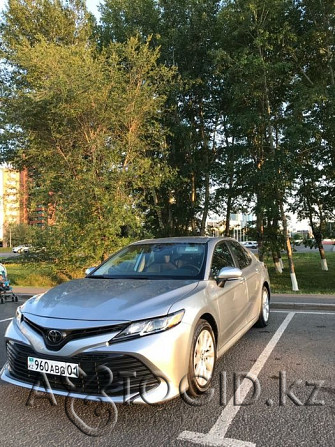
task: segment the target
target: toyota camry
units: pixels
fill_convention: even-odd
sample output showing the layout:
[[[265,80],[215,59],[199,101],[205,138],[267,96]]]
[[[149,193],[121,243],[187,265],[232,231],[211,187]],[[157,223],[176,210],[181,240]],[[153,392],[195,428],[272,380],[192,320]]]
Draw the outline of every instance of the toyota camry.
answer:
[[[184,237],[146,240],[134,243],[117,252],[96,268],[89,269],[85,278],[64,283],[43,294],[34,296],[19,307],[5,334],[7,361],[1,372],[1,379],[15,385],[67,396],[96,400],[119,402],[158,402],[172,398],[182,393],[194,397],[205,392],[210,388],[216,361],[254,325],[267,326],[269,318],[270,284],[266,267],[250,252],[235,240],[230,238]]]

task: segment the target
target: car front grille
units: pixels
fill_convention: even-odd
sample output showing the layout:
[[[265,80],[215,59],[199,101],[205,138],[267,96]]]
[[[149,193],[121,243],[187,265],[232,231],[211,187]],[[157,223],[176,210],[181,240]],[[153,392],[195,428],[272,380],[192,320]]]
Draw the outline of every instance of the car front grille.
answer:
[[[85,374],[81,373],[79,378],[68,378],[50,374],[46,376],[52,390],[65,391],[79,394],[96,396],[101,395],[104,391],[109,397],[118,396],[126,396],[141,392],[141,387],[144,386],[143,390],[148,391],[159,385],[160,381],[141,361],[134,357],[128,355],[118,354],[80,354],[69,358],[57,356],[44,355],[34,351],[28,346],[16,343],[7,342],[7,354],[10,373],[13,378],[34,385],[40,383],[43,387],[43,375],[39,372],[28,370],[27,363],[27,358],[32,357],[63,362],[79,364],[80,368]],[[76,387],[74,388],[69,385],[69,380]],[[110,372],[112,372],[112,382],[111,376]]]
[[[119,332],[129,325],[129,323],[123,323],[114,325],[94,327],[92,328],[69,330],[59,330],[62,335],[62,339],[58,343],[53,343],[48,339],[48,335],[49,331],[56,328],[46,328],[38,325],[30,320],[23,314],[23,321],[42,336],[44,340],[46,347],[50,350],[57,351],[61,349],[65,344],[71,340],[105,334]]]

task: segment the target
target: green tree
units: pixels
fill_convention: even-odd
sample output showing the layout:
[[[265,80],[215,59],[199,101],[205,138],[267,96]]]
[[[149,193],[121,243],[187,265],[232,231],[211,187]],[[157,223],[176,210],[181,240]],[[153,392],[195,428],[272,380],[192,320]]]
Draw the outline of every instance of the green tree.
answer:
[[[15,148],[13,162],[27,166],[33,180],[31,193],[32,205],[44,204],[53,225],[48,229],[49,235],[47,249],[54,259],[66,265],[73,265],[105,258],[107,254],[124,244],[132,237],[142,234],[146,194],[159,185],[170,174],[165,162],[165,130],[161,124],[161,116],[164,110],[166,84],[172,81],[173,71],[158,64],[159,50],[150,50],[150,42],[142,44],[134,37],[123,43],[112,43],[98,53],[90,41],[90,25],[88,21],[82,33],[73,31],[79,38],[69,39],[64,43],[60,37],[54,41],[40,32],[44,27],[39,27],[38,38],[21,39],[18,43],[6,38],[10,24],[4,17],[3,38],[6,44],[6,56],[15,73],[10,80],[11,93],[2,98],[7,129],[15,128],[22,138],[10,140],[10,134],[6,134],[8,145]],[[49,2],[61,14],[64,8],[61,2]],[[20,12],[9,9],[8,16],[13,17]],[[76,25],[81,29],[81,22],[74,17]],[[79,17],[85,16],[85,11],[79,10]],[[47,22],[49,16],[42,16]]]
[[[202,0],[162,1],[139,0],[135,2],[128,0],[121,1],[108,0],[102,8],[102,39],[123,41],[128,37],[137,33],[144,39],[151,33],[154,37],[151,44],[161,46],[161,62],[168,66],[176,66],[179,76],[179,83],[174,84],[170,90],[168,98],[169,112],[163,124],[170,129],[168,141],[169,154],[168,161],[175,175],[171,179],[156,190],[151,209],[155,209],[155,214],[149,213],[149,221],[156,234],[174,235],[192,233],[205,233],[206,221],[211,204],[212,173],[217,152],[216,134],[219,123],[219,119],[215,105],[215,97],[218,86],[216,77],[213,50],[216,44],[217,26],[217,14],[220,4],[218,0]]]
[[[235,141],[246,146],[245,156],[240,158],[239,164],[247,165],[249,169],[245,181],[244,198],[255,205],[254,209],[257,219],[257,235],[260,259],[263,259],[265,236],[266,236],[265,225],[277,228],[280,219],[286,240],[292,278],[294,274],[294,268],[288,236],[284,205],[293,179],[288,149],[282,143],[283,119],[290,86],[294,73],[290,56],[290,48],[295,39],[295,35],[287,18],[289,3],[284,0],[270,1],[265,0],[237,1],[232,0],[225,3],[220,13],[220,20],[222,33],[220,48],[218,52],[218,63],[229,100],[225,101],[229,125],[235,137]],[[267,231],[267,235],[271,235],[271,243],[274,260],[277,265],[280,241],[277,237],[278,231]]]
[[[294,165],[296,178],[295,201],[292,206],[293,211],[303,218],[307,218],[312,229],[316,243],[320,253],[322,269],[328,270],[325,252],[322,244],[322,240],[326,227],[327,219],[333,220],[334,210],[334,203],[335,171],[334,166],[335,122],[335,81],[334,77],[335,63],[335,42],[334,31],[335,19],[334,2],[330,0],[313,2],[309,0],[300,0],[295,2],[294,16],[292,14],[292,23],[295,27],[298,38],[292,52],[297,74],[292,85],[288,102],[285,134],[289,148],[295,155],[295,161]]]
[[[32,244],[34,240],[34,229],[30,225],[24,224],[18,224],[10,223],[5,227],[4,238],[4,246],[11,247],[22,245]]]

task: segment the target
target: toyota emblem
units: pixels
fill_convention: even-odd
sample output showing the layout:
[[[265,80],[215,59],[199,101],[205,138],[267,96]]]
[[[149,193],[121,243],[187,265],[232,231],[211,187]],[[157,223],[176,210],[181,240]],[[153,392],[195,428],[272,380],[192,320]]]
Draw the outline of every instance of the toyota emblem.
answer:
[[[58,330],[50,330],[47,334],[47,338],[51,343],[56,344],[60,343],[63,339],[63,333]]]

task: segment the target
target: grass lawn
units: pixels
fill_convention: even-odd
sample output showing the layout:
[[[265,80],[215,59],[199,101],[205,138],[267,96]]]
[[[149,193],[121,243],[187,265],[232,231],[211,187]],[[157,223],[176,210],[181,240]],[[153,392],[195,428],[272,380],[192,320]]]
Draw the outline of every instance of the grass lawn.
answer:
[[[0,253],[7,253],[12,252],[12,247],[0,247]]]
[[[313,294],[335,294],[335,252],[327,252],[326,255],[329,271],[322,271],[321,269],[320,256],[318,251],[312,251],[309,253],[294,253],[294,261],[297,280],[299,288],[299,292],[292,292],[290,275],[288,269],[288,265],[287,256],[283,257],[284,266],[285,266],[283,273],[281,275],[276,273],[273,265],[272,258],[268,258],[265,263],[267,264],[271,281],[271,288],[273,293],[298,293],[302,294],[306,293]]]
[[[53,265],[45,263],[26,263],[22,264],[18,263],[10,263],[6,262],[5,265],[6,265],[8,277],[12,286],[22,286],[45,287],[51,287],[66,281],[67,279],[63,274],[58,272]],[[85,276],[84,272],[78,272],[73,277],[83,277]]]

